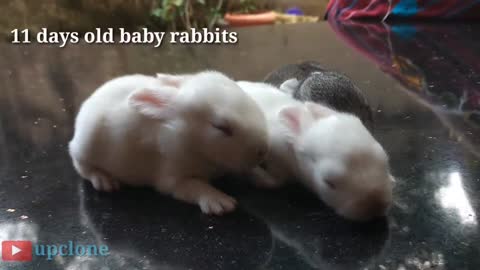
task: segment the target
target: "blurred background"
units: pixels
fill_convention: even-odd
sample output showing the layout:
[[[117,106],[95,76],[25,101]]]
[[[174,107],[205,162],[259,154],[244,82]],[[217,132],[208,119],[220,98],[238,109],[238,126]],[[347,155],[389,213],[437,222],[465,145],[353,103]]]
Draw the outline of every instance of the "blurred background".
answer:
[[[273,10],[281,12],[293,7],[297,7],[309,15],[322,17],[325,13],[328,0],[298,0],[294,1],[282,0],[160,0],[107,0],[103,1],[89,0],[47,0],[43,1],[29,0],[17,0],[13,1],[0,1],[0,31],[4,34],[8,34],[13,28],[28,28],[36,32],[42,27],[46,27],[53,31],[65,30],[82,32],[97,28],[122,27],[132,30],[138,28],[147,26],[152,30],[185,30],[188,26],[197,27],[206,27],[222,22],[225,13],[229,12],[242,13],[252,13]]]

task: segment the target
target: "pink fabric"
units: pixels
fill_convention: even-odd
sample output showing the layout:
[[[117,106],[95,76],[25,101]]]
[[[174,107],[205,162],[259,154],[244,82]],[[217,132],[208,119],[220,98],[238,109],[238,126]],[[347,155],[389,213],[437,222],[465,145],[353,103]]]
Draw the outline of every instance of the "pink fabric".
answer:
[[[375,19],[379,20],[393,18],[431,19],[480,19],[480,0],[331,0],[327,7],[327,17],[342,20],[365,19]]]

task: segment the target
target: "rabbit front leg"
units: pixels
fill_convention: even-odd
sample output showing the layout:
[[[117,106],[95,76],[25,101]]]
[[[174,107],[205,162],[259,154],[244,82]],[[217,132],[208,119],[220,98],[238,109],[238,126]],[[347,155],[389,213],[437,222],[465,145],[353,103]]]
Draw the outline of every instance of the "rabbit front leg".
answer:
[[[120,189],[120,183],[114,179],[107,173],[86,163],[79,160],[74,157],[72,157],[74,167],[77,172],[85,179],[91,182],[94,188],[99,191],[111,192]]]
[[[175,181],[175,183],[172,187],[170,192],[174,198],[189,203],[199,205],[203,213],[208,214],[220,215],[231,212],[235,209],[237,202],[234,198],[217,189],[209,184],[207,180],[192,178]],[[161,186],[156,186],[160,191],[164,191]]]

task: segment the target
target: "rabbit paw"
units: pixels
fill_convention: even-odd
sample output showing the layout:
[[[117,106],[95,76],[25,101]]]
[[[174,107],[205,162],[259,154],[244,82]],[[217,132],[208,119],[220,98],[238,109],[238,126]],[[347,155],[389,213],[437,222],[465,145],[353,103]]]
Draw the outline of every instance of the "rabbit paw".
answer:
[[[235,209],[237,202],[234,198],[225,194],[221,193],[214,193],[216,194],[211,194],[204,196],[200,198],[198,203],[203,213],[208,214],[221,215],[226,213],[231,212]]]
[[[97,171],[90,173],[90,179],[89,179],[95,189],[99,191],[112,192],[120,189],[120,183],[109,176],[101,172]]]
[[[88,164],[77,159],[73,158],[73,163],[74,167],[79,174],[84,178],[90,181],[95,189],[101,191],[111,192],[120,189],[120,183],[116,180],[115,180],[107,174],[96,168]]]

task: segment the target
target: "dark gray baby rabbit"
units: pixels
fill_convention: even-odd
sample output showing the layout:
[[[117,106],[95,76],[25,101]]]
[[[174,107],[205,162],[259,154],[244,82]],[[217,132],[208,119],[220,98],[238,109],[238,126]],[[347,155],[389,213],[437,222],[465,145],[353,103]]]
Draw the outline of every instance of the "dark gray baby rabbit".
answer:
[[[360,118],[363,124],[372,132],[374,127],[372,112],[371,108],[361,90],[346,76],[337,72],[326,70],[320,63],[313,61],[308,61],[298,64],[291,64],[280,67],[269,74],[263,81],[275,86],[283,91],[291,94],[295,98],[302,101],[311,101],[324,104],[338,111],[353,114]]]

